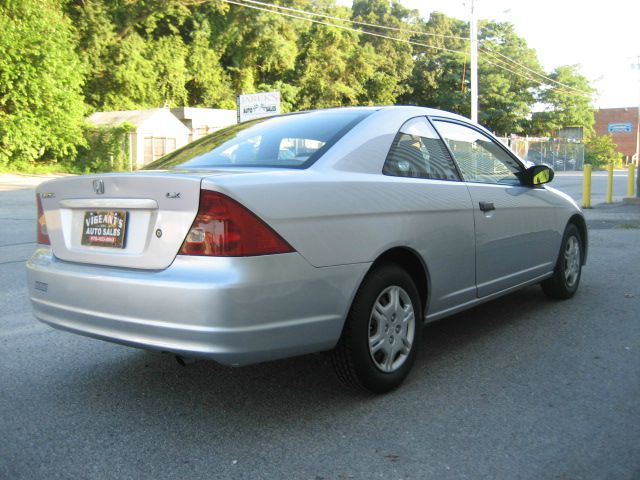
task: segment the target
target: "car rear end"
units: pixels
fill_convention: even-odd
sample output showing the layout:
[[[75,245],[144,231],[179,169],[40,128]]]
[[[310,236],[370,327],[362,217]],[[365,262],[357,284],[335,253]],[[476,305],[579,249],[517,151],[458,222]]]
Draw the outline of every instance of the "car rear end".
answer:
[[[35,317],[54,327],[113,342],[189,356],[210,358],[224,364],[239,365],[330,349],[339,338],[350,297],[365,269],[365,265],[315,268],[269,225],[269,220],[246,208],[220,185],[228,175],[242,175],[243,171],[193,172],[186,171],[88,176],[60,179],[42,184],[37,190],[39,247],[27,264],[29,291]]]

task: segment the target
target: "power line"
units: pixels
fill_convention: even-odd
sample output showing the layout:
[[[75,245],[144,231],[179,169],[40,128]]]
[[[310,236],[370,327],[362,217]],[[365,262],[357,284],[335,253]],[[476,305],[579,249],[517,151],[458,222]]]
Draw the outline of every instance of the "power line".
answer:
[[[405,33],[451,39],[455,39],[465,41],[469,41],[469,38],[460,36],[440,34],[396,27],[388,26],[353,20],[325,14],[287,7],[279,5],[263,2],[256,0],[243,0],[241,2],[255,4],[263,6],[270,7],[281,10],[290,11],[307,15],[325,18],[332,20],[346,21],[352,24],[383,29],[383,30],[396,31],[401,33]]]
[[[539,85],[546,85],[546,83],[541,80],[536,79],[525,73],[518,72],[512,69],[507,67],[508,64],[504,63],[495,63],[487,59],[483,59],[483,62],[487,63],[510,73],[524,78]],[[559,87],[552,87],[560,91],[571,94],[575,94],[575,92],[568,91],[563,88]],[[581,92],[580,91],[579,95],[587,95]]]
[[[279,11],[248,4],[233,0],[221,0],[227,3],[235,5],[272,13],[278,15],[301,20],[354,32],[405,43],[418,46],[455,53],[463,53],[465,51],[449,49],[444,47],[436,46],[404,39],[381,34],[364,30],[337,24],[313,19]],[[349,22],[346,18],[341,20]]]
[[[501,69],[505,71],[526,79],[539,85],[546,85],[542,80],[538,80],[530,76],[525,73],[517,72],[507,67],[502,63],[495,63],[490,60],[483,59],[483,61],[488,64]]]
[[[450,36],[419,31],[350,20],[344,18],[281,6],[255,0],[221,0],[227,3],[291,18],[301,20],[367,35],[437,50],[445,51],[451,53],[461,53],[466,55],[466,51],[451,49],[382,34],[338,24],[319,20],[277,10],[277,9],[295,12],[305,15],[327,18],[349,23],[405,33],[410,33],[418,35],[432,36],[470,41],[464,37]],[[482,52],[494,58],[499,64],[486,60],[486,62],[513,74],[520,76],[540,85],[551,83],[585,96],[589,96],[591,94],[554,80],[500,53],[481,48]],[[534,78],[529,74],[523,74],[512,69],[515,67],[520,67],[546,80],[546,82]],[[501,59],[495,55],[499,55],[509,61],[512,65]]]
[[[494,55],[489,55],[492,57],[499,63],[495,63],[482,57],[482,61],[508,72],[526,79],[539,85],[547,85],[556,90],[569,94],[577,94],[588,97],[592,97],[590,94],[574,89],[575,91],[565,89],[563,84],[556,82],[560,86],[552,86],[545,82],[537,78],[532,77],[530,74],[519,72],[513,69],[512,65]],[[535,71],[531,70],[534,74]],[[542,78],[548,78],[547,76]]]
[[[277,5],[257,0],[241,0],[244,4],[248,3],[285,11],[289,11],[312,16],[347,22],[352,24],[370,27],[422,36],[431,36],[440,38],[461,40],[466,42],[470,41],[468,37],[464,37],[452,35],[447,35],[389,26],[347,19],[331,15]],[[501,53],[483,47],[479,49],[484,53],[497,59],[496,54],[514,65],[530,72],[539,77],[544,79],[548,82],[558,85],[581,94],[590,96],[589,93],[558,81],[538,72],[523,64]],[[399,41],[403,41],[394,37],[385,37],[382,38],[391,38]],[[362,31],[366,33],[374,33]]]
[[[532,69],[523,64],[519,63],[515,61],[509,57],[497,51],[489,50],[484,47],[479,49],[484,53],[498,60],[498,56],[503,58],[515,65],[534,74],[535,75],[544,79],[550,82],[560,86],[568,90],[571,90],[583,95],[590,96],[592,95],[587,92],[563,83],[555,80]]]

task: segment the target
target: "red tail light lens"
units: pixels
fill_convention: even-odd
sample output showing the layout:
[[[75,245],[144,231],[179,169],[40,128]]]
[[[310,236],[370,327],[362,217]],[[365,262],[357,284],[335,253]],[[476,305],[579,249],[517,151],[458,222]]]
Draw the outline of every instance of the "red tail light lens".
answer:
[[[36,194],[37,208],[37,244],[50,245],[50,240],[48,234],[44,212],[42,202],[39,194]]]
[[[184,255],[223,256],[230,257],[266,255],[293,252],[293,248],[264,222],[239,203],[223,194],[217,192],[202,190],[200,197],[199,211],[188,234],[183,243],[179,253]]]

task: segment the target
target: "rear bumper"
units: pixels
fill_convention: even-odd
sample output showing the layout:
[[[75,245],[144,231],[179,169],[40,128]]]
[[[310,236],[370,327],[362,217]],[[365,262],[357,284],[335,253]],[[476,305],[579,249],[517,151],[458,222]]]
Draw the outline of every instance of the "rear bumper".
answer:
[[[80,334],[127,345],[170,352],[186,356],[209,358],[226,365],[242,365],[331,349],[338,340],[353,296],[369,265],[358,264],[321,268],[315,268],[297,253],[257,257],[221,258],[178,256],[168,269],[152,271],[96,266],[66,262],[55,258],[49,248],[39,248],[27,263],[28,283],[34,315],[40,320],[54,327]]]

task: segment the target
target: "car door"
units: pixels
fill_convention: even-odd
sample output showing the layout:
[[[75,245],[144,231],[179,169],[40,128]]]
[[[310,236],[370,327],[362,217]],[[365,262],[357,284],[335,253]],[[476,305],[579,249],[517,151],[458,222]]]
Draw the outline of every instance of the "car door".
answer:
[[[429,305],[428,318],[444,315],[449,311],[476,299],[475,274],[475,243],[474,222],[470,195],[446,146],[426,117],[422,116],[410,119],[400,128],[387,155],[383,168],[383,174],[389,177],[384,188],[392,188],[401,204],[405,220],[398,224],[409,245],[417,251],[425,261],[429,274]]]
[[[471,195],[474,211],[476,250],[476,280],[478,297],[484,297],[542,276],[552,270],[556,254],[555,250],[558,243],[558,234],[555,228],[555,210],[548,191],[543,187],[529,187],[522,182],[524,166],[499,142],[472,125],[446,119],[433,119],[434,124],[448,146],[460,170]]]

